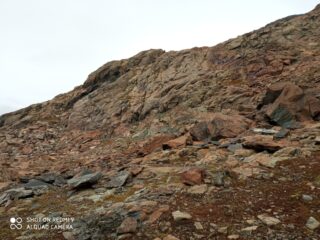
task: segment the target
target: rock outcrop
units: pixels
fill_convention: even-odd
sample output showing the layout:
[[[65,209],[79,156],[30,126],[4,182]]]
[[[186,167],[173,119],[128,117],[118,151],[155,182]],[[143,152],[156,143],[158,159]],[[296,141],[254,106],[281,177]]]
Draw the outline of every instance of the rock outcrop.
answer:
[[[288,17],[269,24],[262,28],[214,46],[167,52],[157,49],[144,51],[128,59],[109,62],[90,74],[84,84],[67,93],[59,95],[49,101],[33,105],[15,112],[0,116],[0,217],[0,239],[133,239],[137,240],[176,239],[318,239],[320,234],[319,222],[320,188],[320,114],[320,67],[320,6],[307,14]],[[19,223],[22,219],[22,230],[10,231],[10,225]],[[27,217],[36,219],[31,229],[27,227]]]

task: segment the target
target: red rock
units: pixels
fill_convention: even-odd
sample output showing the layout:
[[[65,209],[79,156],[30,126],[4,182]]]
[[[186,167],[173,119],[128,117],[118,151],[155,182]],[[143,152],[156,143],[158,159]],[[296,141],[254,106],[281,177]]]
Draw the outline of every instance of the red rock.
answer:
[[[205,174],[204,170],[202,169],[197,168],[193,168],[186,171],[181,174],[181,179],[184,184],[190,185],[194,185],[201,184],[203,181]]]
[[[320,114],[320,100],[304,92],[304,90],[298,86],[292,83],[286,82],[283,82],[274,84],[269,87],[265,96],[263,100],[262,105],[267,105],[264,111],[268,118],[272,121],[276,123],[281,126],[289,128],[294,128],[298,126],[296,122],[309,120],[316,119]]]
[[[135,176],[142,172],[143,168],[142,166],[132,166],[132,168],[131,166],[129,170],[133,176]]]
[[[248,129],[252,121],[240,115],[234,115],[230,116],[219,113],[215,113],[210,121],[196,123],[190,130],[190,133],[194,140],[198,141],[209,140],[218,140],[222,138],[231,138],[236,137]]]
[[[190,135],[184,135],[182,136],[177,138],[169,141],[163,144],[162,146],[164,150],[167,149],[173,149],[186,146],[187,145],[192,145],[192,139]]]
[[[242,143],[245,148],[253,149],[257,151],[262,151],[266,150],[269,152],[275,152],[286,146],[286,142],[284,141],[275,141],[272,136],[258,135],[253,135],[255,136],[250,136],[243,138],[243,143]]]
[[[131,217],[127,217],[127,219],[126,217],[118,228],[117,231],[119,234],[128,233],[132,233],[136,232],[138,224],[135,218]]]
[[[153,212],[149,217],[148,223],[152,224],[156,222],[161,217],[163,213],[169,211],[169,207],[168,205],[164,205],[162,206],[158,209]]]
[[[28,155],[32,153],[33,149],[29,146],[24,146],[21,151],[23,154]]]

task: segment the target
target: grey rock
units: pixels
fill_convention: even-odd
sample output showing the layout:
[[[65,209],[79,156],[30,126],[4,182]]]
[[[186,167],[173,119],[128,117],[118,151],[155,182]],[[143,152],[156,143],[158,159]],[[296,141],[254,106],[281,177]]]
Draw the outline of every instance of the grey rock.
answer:
[[[266,214],[262,214],[257,216],[259,220],[268,226],[270,226],[278,224],[281,222],[280,220],[274,217],[269,216]]]
[[[238,143],[234,144],[230,144],[227,149],[231,152],[233,152],[233,154],[236,150],[241,149],[243,148],[242,144]]]
[[[117,188],[123,186],[131,175],[131,173],[125,170],[120,172],[115,176],[111,178],[111,179],[107,184],[107,188]]]
[[[80,188],[90,186],[98,182],[102,175],[100,172],[95,172],[97,173],[88,174],[72,178],[73,179],[68,180],[68,185],[72,188]]]
[[[25,189],[35,190],[40,189],[47,189],[49,186],[50,185],[42,181],[36,179],[32,179],[27,183],[22,186],[26,188]]]
[[[217,172],[211,175],[212,179],[212,182],[215,186],[220,187],[224,186],[225,184],[225,177],[229,174],[225,171],[219,171],[221,172]]]
[[[279,132],[274,135],[274,139],[281,139],[286,137],[290,132],[290,130],[285,128],[282,128]]]
[[[37,179],[42,181],[46,183],[52,184],[58,186],[62,186],[66,184],[67,182],[62,176],[54,173],[47,173],[43,174],[41,176],[37,177]]]
[[[116,233],[117,229],[121,224],[123,220],[123,216],[115,212],[113,212],[107,215],[100,215],[92,214],[83,218],[75,220],[73,224],[72,223],[73,229],[72,233],[75,237],[75,239],[80,240],[87,240],[91,239],[98,240],[105,240],[107,235],[111,239],[116,238]]]
[[[310,230],[314,230],[318,228],[319,226],[320,228],[320,222],[318,221],[313,217],[309,217],[308,221],[307,219],[306,227],[310,229]]]
[[[18,188],[10,189],[4,192],[0,197],[0,205],[5,204],[10,201],[12,200],[31,197],[35,194],[34,193],[32,190],[28,190],[22,187],[20,188]]]
[[[314,200],[313,199],[313,197],[309,195],[303,194],[302,197],[303,200],[307,202]]]
[[[272,113],[270,116],[270,119],[274,122],[283,127],[291,129],[299,128],[300,126],[296,121],[294,116],[286,107],[279,105]]]

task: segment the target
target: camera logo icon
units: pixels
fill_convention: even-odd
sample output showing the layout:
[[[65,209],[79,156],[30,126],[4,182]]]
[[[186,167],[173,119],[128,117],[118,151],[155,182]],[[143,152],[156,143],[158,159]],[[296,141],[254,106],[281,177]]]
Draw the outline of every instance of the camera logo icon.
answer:
[[[14,230],[15,229],[19,230],[22,229],[22,220],[23,222],[22,218],[18,217],[17,218],[13,217],[11,217],[10,220],[10,229]]]

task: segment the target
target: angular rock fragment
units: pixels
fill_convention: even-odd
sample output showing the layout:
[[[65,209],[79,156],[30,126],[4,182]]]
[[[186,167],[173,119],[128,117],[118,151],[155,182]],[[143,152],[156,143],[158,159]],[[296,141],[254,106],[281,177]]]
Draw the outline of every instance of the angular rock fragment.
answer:
[[[126,217],[118,228],[117,231],[119,234],[130,233],[135,233],[137,229],[138,225],[137,220],[135,218],[131,217]]]
[[[6,204],[8,202],[12,200],[31,197],[35,194],[34,193],[32,190],[28,190],[22,187],[20,188],[18,188],[10,189],[6,191],[1,195],[0,196],[0,205]]]
[[[175,221],[188,220],[192,219],[192,216],[188,213],[187,212],[175,211],[176,212],[172,212],[172,215]]]
[[[304,90],[298,86],[292,83],[286,82],[283,82],[274,84],[269,87],[265,96],[262,102],[262,105],[266,105],[265,112],[266,116],[273,122],[283,127],[291,129],[299,127],[298,122],[302,121],[315,119],[319,116],[320,112],[320,103],[319,99],[304,92]]]
[[[316,219],[313,217],[309,217],[308,221],[307,219],[306,227],[310,229],[310,230],[314,230],[320,227],[320,222]]]
[[[269,226],[276,225],[280,223],[281,221],[278,219],[274,217],[272,217],[266,214],[262,214],[257,216],[259,220],[263,222],[265,224]]]
[[[95,173],[87,174],[80,176],[73,177],[72,179],[68,180],[68,185],[72,188],[78,188],[87,187],[92,185],[98,182],[102,176],[103,175],[99,172],[97,172]]]
[[[192,139],[190,135],[185,135],[180,137],[179,137],[175,139],[171,140],[167,142],[162,145],[163,150],[170,149],[174,149],[179,147],[183,147],[187,145],[192,145]]]
[[[248,129],[252,121],[240,115],[234,115],[230,116],[219,113],[215,113],[212,117],[210,121],[206,122],[200,122],[196,124],[190,129],[190,133],[193,138],[193,140],[200,141],[218,140],[222,138],[231,138],[236,137]]]
[[[193,194],[203,194],[208,190],[208,186],[206,184],[203,184],[199,185],[195,185],[191,187],[187,190],[188,193]]]
[[[107,184],[107,188],[117,188],[123,186],[131,175],[132,174],[128,171],[125,170],[120,172],[113,177],[111,179]]]
[[[254,135],[256,136],[250,136],[243,138],[243,143],[242,143],[244,147],[249,149],[253,149],[257,151],[265,151],[265,150],[272,153],[277,151],[286,146],[281,142],[278,142],[273,140],[272,136]]]
[[[203,181],[205,173],[203,169],[197,168],[192,168],[188,170],[183,172],[181,175],[181,178],[182,182],[188,185],[194,185],[201,184]]]

